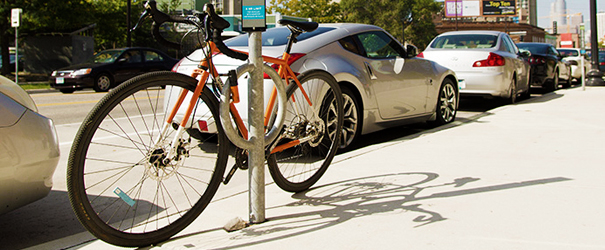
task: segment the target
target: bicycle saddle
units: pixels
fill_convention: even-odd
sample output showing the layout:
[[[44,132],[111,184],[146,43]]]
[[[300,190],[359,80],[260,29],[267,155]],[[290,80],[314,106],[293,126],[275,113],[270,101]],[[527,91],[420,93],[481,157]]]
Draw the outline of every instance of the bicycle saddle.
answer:
[[[318,26],[318,23],[316,22],[304,22],[289,20],[284,19],[280,19],[278,22],[279,24],[284,25],[288,25],[294,27],[298,29],[303,30],[306,32],[310,32],[315,30]]]

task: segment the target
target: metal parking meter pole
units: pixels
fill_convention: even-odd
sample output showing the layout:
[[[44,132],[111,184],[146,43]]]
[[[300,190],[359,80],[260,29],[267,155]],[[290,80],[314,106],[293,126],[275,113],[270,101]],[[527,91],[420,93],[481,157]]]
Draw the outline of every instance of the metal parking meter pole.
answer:
[[[249,80],[249,91],[248,99],[249,109],[248,116],[250,137],[253,147],[248,151],[249,179],[249,222],[252,224],[257,223],[261,223],[265,221],[265,179],[264,164],[265,160],[264,143],[265,130],[264,125],[264,93],[262,49],[262,31],[266,30],[266,5],[265,0],[244,0],[242,3],[242,30],[249,32],[249,60],[254,65],[254,69],[251,74]]]
[[[19,70],[18,66],[19,64],[18,41],[18,28],[20,25],[20,18],[22,11],[22,9],[18,8],[14,8],[12,9],[11,10],[11,26],[15,28],[15,83],[19,84],[18,75]],[[10,62],[10,57],[9,60]]]
[[[263,62],[262,57],[262,32],[249,32],[249,57],[251,62],[255,67],[251,74],[249,81],[248,102],[249,106],[248,119],[250,128],[249,129],[254,148],[249,151],[248,159],[249,169],[249,217],[250,223],[260,223],[265,221],[265,182],[264,163],[265,159],[264,144],[264,122],[263,120],[264,102],[262,66]]]

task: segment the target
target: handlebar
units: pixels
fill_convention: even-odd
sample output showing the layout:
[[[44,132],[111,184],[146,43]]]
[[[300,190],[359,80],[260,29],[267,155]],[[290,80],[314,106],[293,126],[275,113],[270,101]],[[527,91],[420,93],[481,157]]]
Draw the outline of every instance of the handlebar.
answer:
[[[193,17],[173,16],[167,14],[157,9],[157,4],[155,0],[150,0],[144,4],[145,11],[141,15],[138,22],[133,28],[134,31],[144,18],[151,16],[153,20],[152,29],[152,36],[162,45],[179,50],[182,46],[178,43],[169,41],[162,37],[159,31],[159,27],[166,22],[181,23],[193,25],[206,32],[207,40],[213,41],[221,53],[233,58],[241,60],[248,60],[248,55],[247,54],[235,51],[228,48],[224,43],[221,36],[223,30],[229,27],[230,23],[221,17],[216,13],[212,4],[208,3],[204,6],[204,12]],[[207,34],[213,34],[210,36]]]

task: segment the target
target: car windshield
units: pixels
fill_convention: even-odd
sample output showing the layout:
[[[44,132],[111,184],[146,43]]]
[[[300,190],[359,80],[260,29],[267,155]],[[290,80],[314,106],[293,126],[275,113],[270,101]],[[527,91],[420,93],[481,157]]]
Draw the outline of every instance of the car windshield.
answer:
[[[124,50],[106,50],[98,53],[93,57],[88,60],[87,62],[92,63],[112,63],[122,54]]]
[[[528,50],[533,54],[548,54],[548,46],[546,46],[539,44],[527,44],[521,43],[516,46],[520,49]]]
[[[280,27],[276,28],[272,28],[262,33],[262,46],[279,46],[286,45],[288,38],[290,34],[290,30],[285,27]],[[329,27],[320,27],[315,30],[311,32],[307,32],[303,33],[297,37],[297,41],[302,41],[331,30],[336,29]],[[225,41],[226,46],[248,46],[248,34],[244,34]]]
[[[565,57],[574,56],[579,56],[579,54],[577,50],[563,49],[558,49],[558,50],[561,55],[561,56]]]
[[[431,48],[444,49],[464,49],[487,48],[492,48],[496,45],[498,37],[496,35],[478,34],[457,34],[455,35],[445,35],[437,37],[430,45]]]

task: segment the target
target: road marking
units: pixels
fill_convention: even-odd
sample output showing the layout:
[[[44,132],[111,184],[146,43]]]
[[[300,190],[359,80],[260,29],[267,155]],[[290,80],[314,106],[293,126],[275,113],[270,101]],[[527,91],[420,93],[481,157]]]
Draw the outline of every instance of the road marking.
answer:
[[[65,105],[82,104],[96,103],[100,100],[91,100],[89,101],[69,102],[53,103],[41,104],[37,104],[38,107],[57,106]],[[142,100],[146,100],[151,99],[155,100],[156,99],[163,98],[163,94],[162,96],[147,98],[138,98],[136,99]],[[127,98],[123,100],[127,101],[131,101],[135,99],[131,97],[132,98]]]
[[[56,103],[38,104],[37,105],[38,107],[55,106],[67,105],[80,104],[96,103],[99,101],[81,101],[79,102],[70,102]]]

